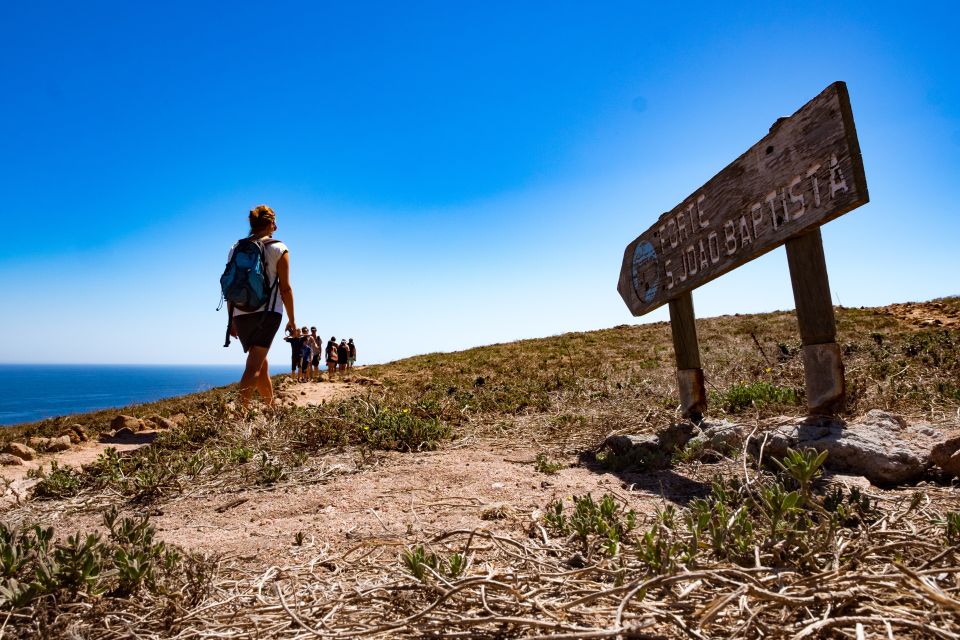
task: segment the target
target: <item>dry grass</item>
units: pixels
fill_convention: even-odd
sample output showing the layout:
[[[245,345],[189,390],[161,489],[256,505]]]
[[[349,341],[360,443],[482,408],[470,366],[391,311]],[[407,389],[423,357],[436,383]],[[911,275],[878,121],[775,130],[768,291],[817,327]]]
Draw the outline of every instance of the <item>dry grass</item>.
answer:
[[[664,500],[661,512],[629,515],[614,490],[605,506],[564,529],[547,502],[534,514],[499,504],[486,529],[435,530],[358,540],[347,549],[290,532],[298,561],[283,566],[222,564],[196,557],[188,575],[134,598],[66,592],[17,608],[2,604],[6,635],[109,638],[322,637],[621,638],[812,637],[960,637],[960,514],[957,488],[941,477],[910,491],[866,490],[839,512],[830,484],[791,485],[791,478],[762,470],[741,451],[713,466],[693,459],[672,462],[671,473],[706,488],[717,474],[724,498],[704,506],[686,499]],[[314,410],[292,409],[234,420],[224,411],[230,390],[130,410],[135,414],[188,412],[192,419],[147,451],[120,461],[103,461],[79,474],[69,495],[33,501],[4,513],[3,522],[20,526],[48,520],[55,513],[122,509],[147,511],[178,499],[186,491],[223,497],[240,484],[278,493],[349,470],[321,462],[334,451],[349,452],[362,467],[377,447],[417,453],[448,440],[533,444],[549,463],[589,452],[610,432],[649,432],[678,419],[669,326],[661,322],[491,346],[450,354],[429,354],[363,370],[385,385],[364,396]],[[960,416],[960,331],[953,327],[921,326],[877,309],[839,309],[839,341],[844,349],[851,417],[877,407],[954,429]],[[713,417],[727,416],[757,426],[756,438],[774,416],[803,412],[803,384],[794,314],[780,313],[707,319],[698,323]],[[771,516],[770,496],[776,487],[805,496],[783,524]],[[705,530],[690,526],[692,516],[706,513],[727,527],[721,553]],[[95,429],[109,416],[95,414],[76,420]],[[955,315],[960,301],[947,298],[936,303]],[[53,430],[58,423],[49,420],[24,431]],[[564,517],[574,516],[574,504],[566,503]]]

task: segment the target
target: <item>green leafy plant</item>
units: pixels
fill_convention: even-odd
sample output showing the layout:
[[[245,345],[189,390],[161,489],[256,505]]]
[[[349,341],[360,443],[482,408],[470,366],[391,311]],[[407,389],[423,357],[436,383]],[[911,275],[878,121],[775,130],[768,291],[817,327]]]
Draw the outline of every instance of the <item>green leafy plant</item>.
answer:
[[[271,485],[276,483],[284,476],[285,472],[283,465],[280,461],[271,459],[264,451],[259,458],[258,467],[258,483],[262,485]]]
[[[945,537],[948,544],[953,545],[960,544],[960,512],[948,512],[945,517]]]
[[[44,471],[42,467],[27,473],[29,477],[39,478],[39,482],[33,487],[32,496],[39,499],[60,499],[75,496],[80,492],[82,485],[79,473],[73,467],[60,465],[55,461],[51,461],[49,471]]]
[[[735,414],[740,413],[752,407],[760,407],[770,404],[793,405],[800,403],[800,397],[795,389],[778,386],[765,381],[758,381],[754,382],[734,384],[724,391],[711,393],[711,404],[722,409],[728,413]]]
[[[546,455],[547,454],[541,452],[537,454],[534,463],[534,469],[538,472],[550,475],[554,474],[564,467],[563,463],[556,461],[550,461]]]
[[[822,467],[829,453],[825,450],[819,453],[814,449],[808,448],[801,451],[790,449],[782,461],[773,459],[777,466],[788,475],[791,480],[799,487],[801,495],[806,499],[810,497],[812,484],[822,473]]]

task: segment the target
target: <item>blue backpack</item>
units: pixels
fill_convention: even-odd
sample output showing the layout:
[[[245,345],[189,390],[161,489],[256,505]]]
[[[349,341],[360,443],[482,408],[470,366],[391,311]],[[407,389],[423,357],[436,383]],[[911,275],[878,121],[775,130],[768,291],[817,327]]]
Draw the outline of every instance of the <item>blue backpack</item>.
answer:
[[[278,241],[274,240],[261,241],[249,238],[239,240],[225,268],[220,280],[223,301],[242,311],[253,312],[269,303],[272,295],[276,297],[278,278],[277,276],[272,283],[268,281],[265,247]],[[229,346],[229,324],[231,320],[228,313],[228,328],[225,346]]]

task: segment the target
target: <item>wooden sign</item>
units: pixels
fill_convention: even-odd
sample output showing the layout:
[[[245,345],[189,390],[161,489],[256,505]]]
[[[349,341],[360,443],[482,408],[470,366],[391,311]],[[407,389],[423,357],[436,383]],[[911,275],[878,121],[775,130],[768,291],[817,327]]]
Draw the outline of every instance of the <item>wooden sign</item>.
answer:
[[[626,247],[617,289],[634,316],[642,315],[805,233],[869,201],[864,171],[845,82],[835,82],[788,118],[778,120],[767,135],[672,210],[660,216],[655,224]]]

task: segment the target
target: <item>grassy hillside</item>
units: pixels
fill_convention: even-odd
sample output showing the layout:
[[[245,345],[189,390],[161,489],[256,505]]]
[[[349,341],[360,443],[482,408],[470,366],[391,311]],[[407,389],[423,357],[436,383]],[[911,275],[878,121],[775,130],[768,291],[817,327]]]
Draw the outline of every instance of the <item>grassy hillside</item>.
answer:
[[[902,637],[960,637],[956,616],[960,600],[960,500],[951,479],[932,475],[921,486],[892,490],[820,478],[820,460],[805,454],[764,467],[738,450],[708,457],[684,452],[654,469],[612,467],[592,454],[610,432],[647,433],[679,420],[669,326],[663,322],[488,346],[455,353],[426,355],[363,369],[364,391],[336,403],[235,416],[230,388],[128,409],[136,415],[185,413],[186,419],[147,448],[123,455],[110,451],[83,469],[54,467],[35,475],[29,498],[7,507],[0,521],[0,608],[12,637],[422,637],[426,636],[598,638],[609,637],[856,637],[858,623],[876,638],[890,625]],[[960,298],[882,309],[837,309],[838,340],[844,351],[851,417],[877,407],[955,430],[960,412]],[[698,328],[710,399],[709,419],[724,417],[764,429],[780,415],[803,415],[804,405],[800,344],[792,312],[699,320]],[[10,429],[4,438],[53,432],[76,421],[93,433],[106,428],[112,411]]]

